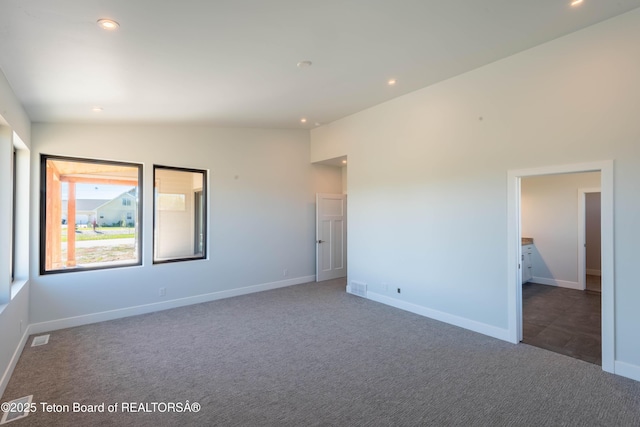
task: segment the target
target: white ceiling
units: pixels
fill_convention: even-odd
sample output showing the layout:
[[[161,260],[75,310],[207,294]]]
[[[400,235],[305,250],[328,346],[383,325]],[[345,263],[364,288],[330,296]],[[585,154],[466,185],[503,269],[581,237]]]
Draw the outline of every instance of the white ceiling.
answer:
[[[473,69],[640,6],[640,0],[585,0],[579,7],[571,7],[568,0],[207,0],[0,0],[0,67],[34,122],[197,122],[228,126],[283,128],[311,128],[317,123],[327,123],[398,96]],[[111,18],[121,23],[118,32],[108,32],[95,25],[99,18]],[[295,66],[300,60],[314,61],[306,70]],[[397,86],[389,87],[386,83],[389,78],[398,78]],[[92,112],[92,106],[102,106],[103,112]],[[309,120],[305,125],[299,123],[302,116]]]

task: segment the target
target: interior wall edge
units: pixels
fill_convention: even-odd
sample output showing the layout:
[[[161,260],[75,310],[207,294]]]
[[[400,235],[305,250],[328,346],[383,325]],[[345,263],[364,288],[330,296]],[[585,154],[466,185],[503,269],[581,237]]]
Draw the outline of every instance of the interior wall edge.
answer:
[[[27,326],[7,366],[0,381],[0,396],[2,396],[9,382],[29,337],[32,333],[29,326]]]
[[[614,373],[618,375],[623,376],[640,382],[640,366],[620,361],[614,361]]]

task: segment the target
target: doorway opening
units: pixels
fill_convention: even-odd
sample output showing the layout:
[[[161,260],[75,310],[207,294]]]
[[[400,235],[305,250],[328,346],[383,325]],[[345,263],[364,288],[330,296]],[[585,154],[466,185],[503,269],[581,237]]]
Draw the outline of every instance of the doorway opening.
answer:
[[[521,233],[523,237],[523,258],[529,258],[523,264],[523,290],[523,331],[522,342],[534,346],[599,365],[601,364],[601,306],[600,293],[586,292],[585,253],[585,235],[598,240],[597,263],[592,259],[590,267],[600,269],[600,204],[596,215],[593,211],[596,206],[591,204],[588,217],[585,207],[586,195],[599,195],[601,176],[600,172],[582,172],[525,177],[521,178]],[[592,249],[589,255],[597,255]],[[592,227],[587,231],[587,222]]]
[[[316,185],[315,221],[316,229],[315,243],[316,249],[316,282],[335,280],[342,282],[346,285],[347,277],[347,155],[313,163],[320,170],[330,171],[331,179],[324,179]],[[337,176],[339,180],[335,180]]]
[[[600,172],[601,206],[601,312],[601,343],[602,369],[608,372],[614,372],[614,336],[615,331],[614,318],[614,304],[613,297],[614,293],[613,270],[614,261],[613,242],[613,161],[608,161],[508,171],[508,254],[509,294],[509,336],[511,341],[515,343],[521,342],[523,338],[523,300],[522,277],[522,237],[530,237],[522,235],[522,195],[521,191],[523,178],[531,177],[592,172]],[[536,274],[534,266],[534,279]]]
[[[578,271],[580,282],[582,289],[589,293],[596,295],[601,295],[601,188],[591,188],[579,189],[579,211],[578,218],[580,221],[578,229],[579,233],[578,250],[579,248],[578,261]]]

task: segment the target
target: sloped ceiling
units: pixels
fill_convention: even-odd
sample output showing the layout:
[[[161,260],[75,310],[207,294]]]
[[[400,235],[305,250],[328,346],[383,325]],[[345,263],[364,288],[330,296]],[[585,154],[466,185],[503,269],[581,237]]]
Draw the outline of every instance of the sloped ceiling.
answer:
[[[184,0],[177,2],[150,0],[1,0],[0,5],[0,67],[34,122],[194,122],[230,126],[279,128],[309,128],[332,121],[409,92],[465,72],[625,12],[640,7],[640,0],[587,0],[572,8],[567,0],[508,1],[502,0],[325,0],[321,1],[291,0]],[[121,26],[114,32],[102,30],[96,23],[99,18],[114,18]],[[302,60],[312,61],[311,67],[299,68],[295,65]],[[391,77],[398,80],[394,87],[386,84]]]

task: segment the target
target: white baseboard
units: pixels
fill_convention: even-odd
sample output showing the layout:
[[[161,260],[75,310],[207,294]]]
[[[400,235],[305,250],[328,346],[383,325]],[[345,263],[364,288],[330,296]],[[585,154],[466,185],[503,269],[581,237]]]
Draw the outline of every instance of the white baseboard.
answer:
[[[617,375],[623,376],[640,382],[640,366],[618,361],[614,361],[614,373]]]
[[[428,308],[373,292],[367,292],[367,298],[371,300],[433,319],[476,332],[498,339],[510,342],[509,335],[509,330],[500,328],[490,325]]]
[[[583,289],[578,282],[574,282],[554,279],[538,277],[534,277],[528,282],[531,282],[540,284],[560,287],[579,290],[583,290]]]
[[[588,275],[601,276],[601,270],[591,269],[586,269],[586,274]]]
[[[0,381],[0,396],[3,395],[17,363],[30,335],[42,333],[64,328],[77,326],[141,314],[158,311],[237,296],[301,284],[315,281],[315,276],[305,276],[297,278],[206,294],[163,302],[150,304],[127,308],[28,325]],[[460,327],[505,341],[509,341],[509,330],[489,325],[392,298],[372,292],[367,292],[367,298],[371,300],[420,315]],[[614,361],[614,373],[640,382],[640,366],[618,361]],[[534,277],[534,281],[548,280]],[[551,286],[561,286],[556,284]]]
[[[166,301],[107,311],[37,323],[30,325],[30,333],[34,334],[48,332],[61,329],[116,319],[159,311],[206,302],[243,295],[258,292],[296,285],[311,282],[315,282],[315,275],[310,276],[305,276],[281,281],[262,284],[182,298]]]
[[[0,396],[3,395],[5,390],[12,375],[16,365],[22,353],[23,348],[26,344],[31,333],[29,325],[27,326],[21,339],[17,347],[16,348],[8,366],[7,366],[0,382]]]

